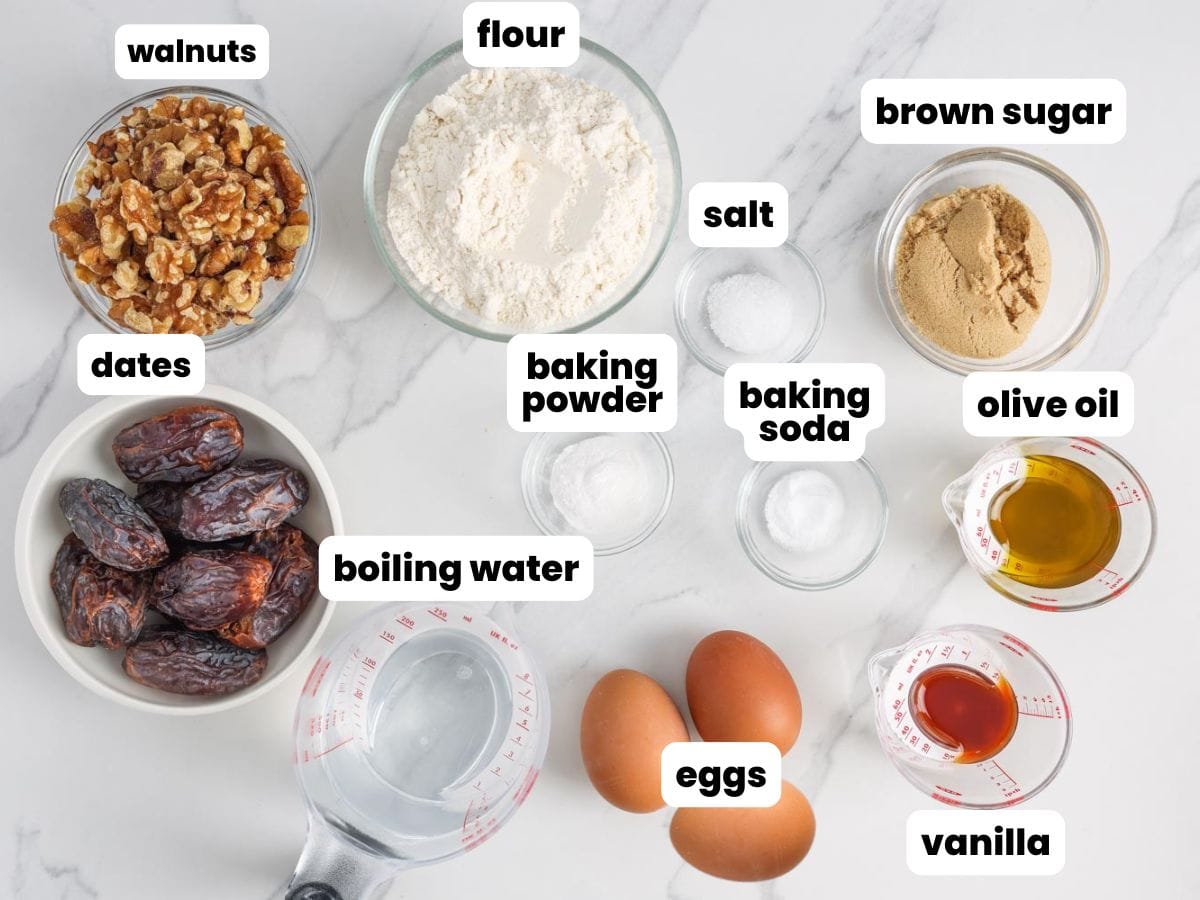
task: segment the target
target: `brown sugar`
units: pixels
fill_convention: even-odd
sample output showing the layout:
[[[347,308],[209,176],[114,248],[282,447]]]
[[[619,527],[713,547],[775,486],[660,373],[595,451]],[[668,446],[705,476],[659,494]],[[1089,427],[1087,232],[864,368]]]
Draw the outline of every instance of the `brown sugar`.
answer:
[[[901,302],[911,322],[920,333],[949,353],[979,359],[1001,358],[1025,342],[1046,301],[1050,278],[1050,256],[1047,238],[1038,220],[1024,204],[997,184],[962,189],[928,200],[906,221],[896,257],[896,279]]]

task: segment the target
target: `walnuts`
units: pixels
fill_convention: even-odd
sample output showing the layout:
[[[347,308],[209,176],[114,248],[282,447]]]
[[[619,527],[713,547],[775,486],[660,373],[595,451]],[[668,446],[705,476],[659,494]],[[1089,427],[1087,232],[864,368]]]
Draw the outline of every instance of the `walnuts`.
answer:
[[[136,107],[116,126],[89,143],[90,156],[75,177],[76,197],[56,208],[49,228],[57,237],[60,252],[75,263],[75,276],[110,299],[109,317],[138,332],[208,334],[228,325],[248,323],[268,280],[286,280],[294,272],[296,255],[310,238],[309,214],[301,208],[308,188],[288,157],[284,140],[267,126],[248,124],[242,107],[225,105],[202,96],[186,98],[165,95],[148,108]]]

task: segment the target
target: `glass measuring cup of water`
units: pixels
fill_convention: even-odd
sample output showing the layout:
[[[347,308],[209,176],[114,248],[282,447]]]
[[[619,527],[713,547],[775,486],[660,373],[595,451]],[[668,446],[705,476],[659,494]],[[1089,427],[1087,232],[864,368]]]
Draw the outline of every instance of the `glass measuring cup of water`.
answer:
[[[993,588],[1013,601],[1041,610],[1068,611],[1089,608],[1115,598],[1127,590],[1145,568],[1155,543],[1156,511],[1149,490],[1134,468],[1114,450],[1091,438],[1012,438],[986,453],[969,472],[952,482],[942,494],[943,508],[955,526],[967,560]],[[1120,534],[1110,558],[1098,563],[1086,579],[1068,586],[1041,586],[1018,578],[1021,562],[1011,556],[1005,542],[996,535],[991,522],[995,499],[1027,478],[1071,479],[1075,464],[1091,473],[1111,495],[1113,530]]]
[[[1071,711],[1063,688],[1049,665],[1025,643],[1006,633],[985,626],[959,625],[921,634],[903,646],[879,652],[868,662],[868,675],[874,693],[876,729],[883,748],[898,770],[923,792],[942,803],[973,809],[996,809],[1018,804],[1041,792],[1059,772],[1065,760],[1072,734]],[[960,762],[964,754],[927,726],[918,707],[917,688],[931,670],[959,669],[994,684],[1006,684],[1015,707],[1015,726],[1001,747],[989,756]]]
[[[530,792],[544,759],[549,737],[549,699],[547,686],[514,632],[483,616],[451,609],[390,604],[373,610],[317,660],[305,684],[295,718],[295,766],[308,806],[308,838],[287,893],[288,900],[359,900],[402,869],[445,860],[477,846],[503,825]]]

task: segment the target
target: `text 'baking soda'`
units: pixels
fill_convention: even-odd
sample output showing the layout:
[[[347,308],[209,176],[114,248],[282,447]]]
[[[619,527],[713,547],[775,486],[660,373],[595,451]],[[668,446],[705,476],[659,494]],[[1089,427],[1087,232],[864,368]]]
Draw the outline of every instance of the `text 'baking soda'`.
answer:
[[[726,424],[742,432],[747,456],[758,461],[853,461],[864,455],[866,434],[884,423],[884,375],[881,368],[873,364],[768,364],[744,363],[729,367],[724,378],[724,411]]]

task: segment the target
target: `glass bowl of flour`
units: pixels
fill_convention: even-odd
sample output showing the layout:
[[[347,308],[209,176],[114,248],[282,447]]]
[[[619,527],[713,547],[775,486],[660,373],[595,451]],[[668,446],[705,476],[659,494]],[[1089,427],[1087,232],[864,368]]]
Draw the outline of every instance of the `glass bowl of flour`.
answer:
[[[563,69],[474,69],[463,60],[461,41],[445,48],[418,67],[387,103],[371,137],[364,174],[364,201],[373,242],[396,282],[433,316],[468,334],[503,341],[518,333],[583,331],[610,316],[636,295],[659,264],[679,213],[681,186],[679,151],[666,114],[649,87],[628,65],[604,48],[583,39],[578,62]]]

